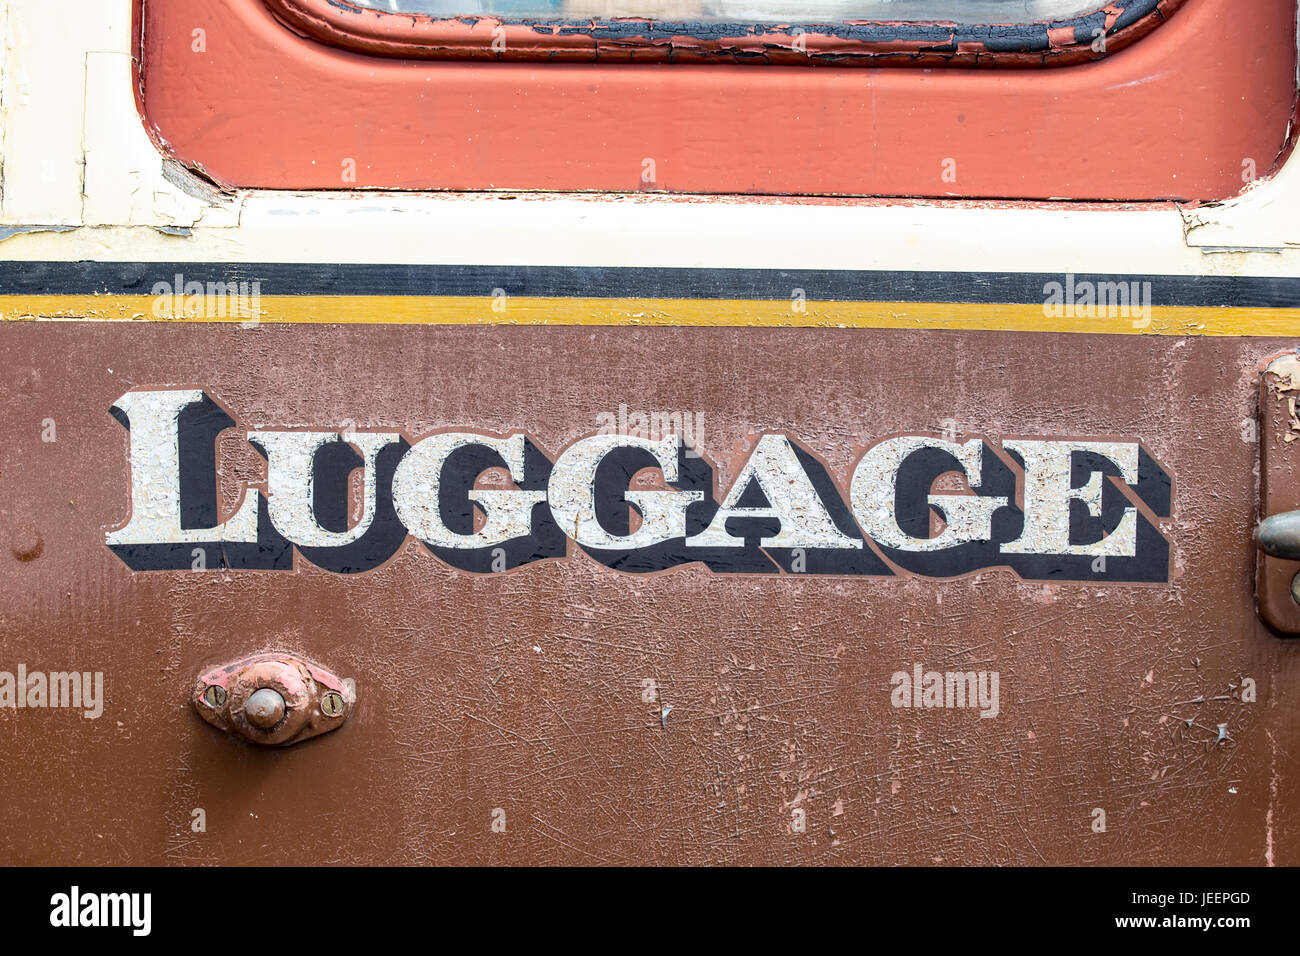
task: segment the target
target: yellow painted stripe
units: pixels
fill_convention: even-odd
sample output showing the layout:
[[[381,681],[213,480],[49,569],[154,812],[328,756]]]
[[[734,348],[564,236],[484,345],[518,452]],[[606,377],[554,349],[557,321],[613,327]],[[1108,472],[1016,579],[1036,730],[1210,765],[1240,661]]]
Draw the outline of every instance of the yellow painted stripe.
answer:
[[[1189,307],[1154,307],[1149,317],[1053,317],[1039,304],[808,301],[799,312],[787,300],[512,297],[495,303],[488,297],[390,296],[260,296],[257,322],[267,323],[437,325],[448,324],[531,325],[895,328],[1127,334],[1238,336],[1300,336],[1300,309]],[[0,318],[6,321],[122,321],[212,323],[249,322],[250,315],[236,312],[234,299],[228,300],[229,315],[211,307],[206,314],[170,315],[170,298],[113,295],[0,296]]]

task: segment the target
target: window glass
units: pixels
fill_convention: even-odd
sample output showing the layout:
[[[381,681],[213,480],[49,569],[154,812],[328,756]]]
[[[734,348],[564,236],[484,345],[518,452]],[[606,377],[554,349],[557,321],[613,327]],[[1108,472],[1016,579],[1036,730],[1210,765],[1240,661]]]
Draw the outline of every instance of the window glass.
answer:
[[[667,20],[705,20],[789,23],[835,22],[846,20],[892,21],[941,21],[962,24],[996,24],[1025,23],[1074,17],[1094,12],[1104,6],[1103,0],[348,0],[356,5],[398,13],[419,13],[441,16],[476,14],[557,19],[639,17]]]

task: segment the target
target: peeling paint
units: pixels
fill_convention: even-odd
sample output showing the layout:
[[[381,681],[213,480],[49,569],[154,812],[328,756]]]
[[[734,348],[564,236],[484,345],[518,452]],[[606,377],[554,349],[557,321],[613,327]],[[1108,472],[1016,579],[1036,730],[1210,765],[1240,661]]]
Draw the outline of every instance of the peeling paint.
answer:
[[[1185,0],[1115,0],[1097,12],[1063,20],[1016,24],[971,25],[948,22],[887,22],[846,19],[838,23],[771,23],[659,20],[636,16],[558,21],[474,15],[446,18],[357,6],[338,0],[263,0],[278,17],[302,35],[345,48],[394,57],[575,60],[659,59],[684,63],[704,58],[743,63],[870,65],[943,63],[1059,65],[1101,58],[1127,46],[1168,18]]]
[[[79,227],[68,225],[0,225],[0,242],[4,242],[16,235],[49,232],[59,233],[72,231]]]
[[[1278,401],[1284,403],[1287,409],[1287,430],[1281,437],[1284,442],[1289,443],[1300,439],[1300,413],[1297,409],[1297,399],[1300,395],[1300,355],[1293,354],[1280,357],[1269,364],[1266,377],[1266,384]]]

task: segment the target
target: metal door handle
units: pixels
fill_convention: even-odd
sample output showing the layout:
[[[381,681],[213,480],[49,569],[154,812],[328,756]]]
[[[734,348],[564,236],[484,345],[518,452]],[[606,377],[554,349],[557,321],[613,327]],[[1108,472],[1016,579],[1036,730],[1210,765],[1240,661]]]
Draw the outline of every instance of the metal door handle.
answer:
[[[288,653],[271,651],[208,670],[196,681],[192,701],[202,718],[214,726],[258,744],[285,746],[334,730],[342,724],[355,705],[355,683],[351,680],[342,680],[322,666]]]
[[[1261,522],[1256,533],[1257,546],[1266,554],[1272,557],[1288,560],[1300,560],[1300,510],[1273,515]]]

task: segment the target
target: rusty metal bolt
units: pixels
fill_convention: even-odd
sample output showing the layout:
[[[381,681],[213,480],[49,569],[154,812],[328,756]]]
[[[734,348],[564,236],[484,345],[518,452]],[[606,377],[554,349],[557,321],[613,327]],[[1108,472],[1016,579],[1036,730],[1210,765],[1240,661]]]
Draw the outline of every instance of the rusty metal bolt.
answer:
[[[320,706],[322,713],[330,717],[336,717],[341,715],[345,707],[345,703],[341,694],[331,691],[323,695]]]
[[[272,688],[261,688],[252,694],[245,703],[244,712],[249,722],[255,726],[265,729],[270,729],[279,723],[285,714],[285,702],[283,697]]]

